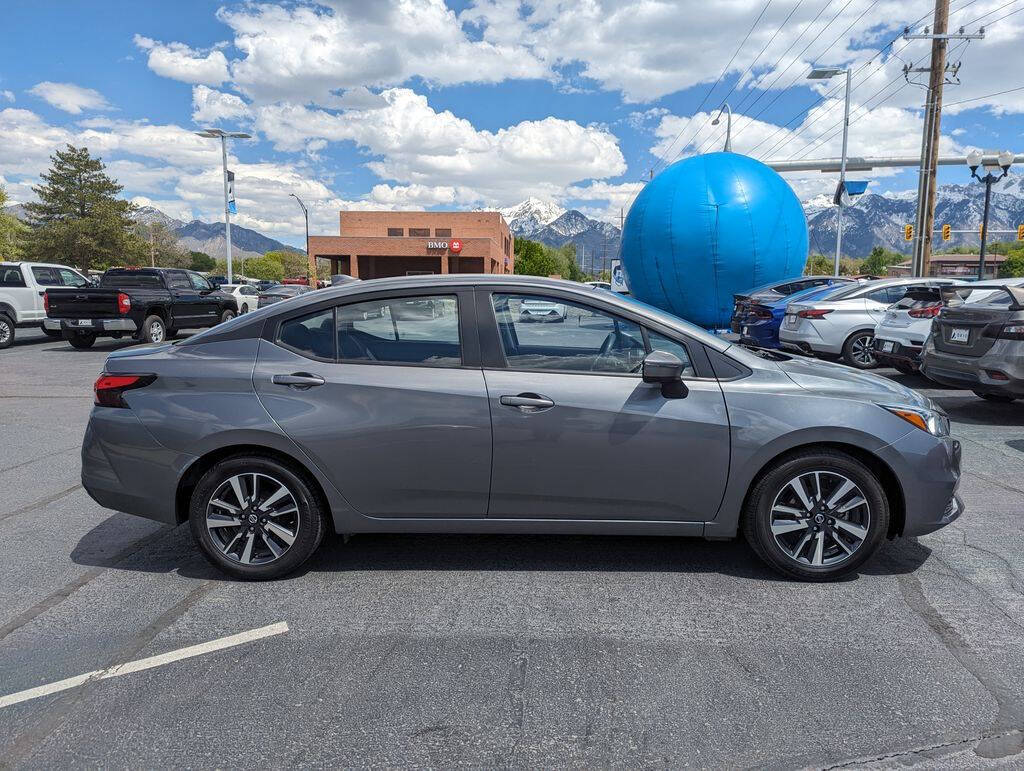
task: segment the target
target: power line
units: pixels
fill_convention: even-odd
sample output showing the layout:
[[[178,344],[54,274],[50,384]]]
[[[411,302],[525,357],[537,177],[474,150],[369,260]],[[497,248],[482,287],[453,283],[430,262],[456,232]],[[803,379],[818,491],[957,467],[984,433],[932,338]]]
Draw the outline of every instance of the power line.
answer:
[[[987,99],[1006,94],[1024,90],[1024,86],[1013,88],[985,95],[961,100],[953,102],[946,102],[945,105],[947,107],[960,104]]]
[[[985,17],[997,12],[1020,1],[1018,0],[1012,0],[987,12],[962,26],[972,26]],[[994,23],[993,21],[986,24]]]

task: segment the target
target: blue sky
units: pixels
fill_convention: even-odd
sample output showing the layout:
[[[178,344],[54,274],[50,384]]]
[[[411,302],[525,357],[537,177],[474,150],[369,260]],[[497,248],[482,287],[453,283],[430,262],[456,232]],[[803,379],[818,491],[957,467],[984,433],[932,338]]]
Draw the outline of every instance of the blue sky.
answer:
[[[735,110],[733,149],[760,157],[833,157],[839,154],[840,95],[803,79],[812,63],[851,65],[855,70],[850,152],[865,155],[918,155],[922,90],[901,80],[901,66],[926,64],[928,45],[897,39],[902,27],[929,15],[932,2],[731,1],[718,3],[644,0],[535,0],[528,5],[501,0],[287,3],[183,2],[157,3],[41,0],[5,8],[6,38],[0,58],[0,179],[14,201],[27,200],[52,151],[66,142],[91,147],[125,186],[125,195],[182,219],[220,219],[219,148],[191,133],[207,124],[248,131],[255,139],[231,146],[241,223],[293,244],[302,243],[302,215],[287,194],[295,191],[311,205],[313,232],[334,233],[341,208],[470,208],[511,205],[531,195],[615,221],[650,170],[721,144],[708,113],[726,98]],[[1020,152],[1024,89],[991,98],[988,94],[1024,86],[1024,61],[1018,42],[1024,20],[1024,2],[953,0],[952,24],[989,25],[986,40],[956,46],[962,84],[947,87],[945,101],[975,100],[948,108],[943,119],[943,149],[1004,148]],[[831,189],[835,178],[808,173],[786,177],[804,200]],[[873,191],[900,191],[916,187],[916,170],[874,174]],[[942,181],[967,182],[968,172],[959,168],[942,170]]]

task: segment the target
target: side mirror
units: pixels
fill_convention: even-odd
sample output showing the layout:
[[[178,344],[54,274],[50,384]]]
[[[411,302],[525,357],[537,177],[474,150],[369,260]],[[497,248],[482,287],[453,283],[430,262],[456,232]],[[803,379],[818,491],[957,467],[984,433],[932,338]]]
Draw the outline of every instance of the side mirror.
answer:
[[[681,378],[683,364],[679,358],[667,351],[653,351],[645,356],[642,365],[642,378],[645,383],[660,384],[662,393],[665,398],[683,398],[688,394],[688,390]]]

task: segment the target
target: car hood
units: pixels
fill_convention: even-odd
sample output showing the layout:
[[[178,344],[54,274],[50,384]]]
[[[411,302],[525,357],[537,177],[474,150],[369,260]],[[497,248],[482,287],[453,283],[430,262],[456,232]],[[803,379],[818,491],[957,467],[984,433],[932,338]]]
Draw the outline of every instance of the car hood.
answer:
[[[882,376],[856,370],[846,366],[824,361],[795,357],[789,360],[777,362],[777,366],[799,387],[823,395],[891,405],[920,407],[934,409],[931,400],[919,393]]]

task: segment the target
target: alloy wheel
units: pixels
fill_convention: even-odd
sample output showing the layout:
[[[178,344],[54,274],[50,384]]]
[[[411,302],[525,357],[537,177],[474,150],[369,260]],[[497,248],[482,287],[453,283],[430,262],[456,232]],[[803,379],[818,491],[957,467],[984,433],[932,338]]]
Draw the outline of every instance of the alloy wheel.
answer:
[[[872,348],[873,342],[873,335],[861,335],[853,340],[851,346],[851,354],[853,359],[864,366],[868,366],[873,365],[876,361]]]
[[[10,339],[12,330],[10,324],[5,320],[0,320],[0,345],[7,343]]]
[[[787,482],[777,494],[772,504],[770,519],[770,528],[776,544],[788,558],[802,565],[817,567],[831,567],[849,560],[863,544],[869,533],[871,522],[871,511],[866,497],[857,484],[844,475],[833,471],[819,470],[802,473]]]
[[[154,343],[158,343],[163,341],[165,333],[164,327],[160,321],[154,321],[149,326],[149,339]]]
[[[207,505],[206,526],[213,544],[230,560],[246,565],[263,565],[277,560],[289,550],[295,541],[299,527],[299,511],[295,495],[282,481],[263,473],[244,473],[231,476],[218,486]]]

